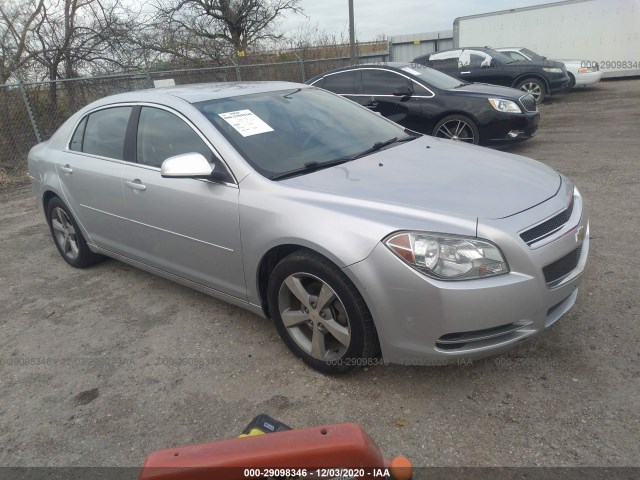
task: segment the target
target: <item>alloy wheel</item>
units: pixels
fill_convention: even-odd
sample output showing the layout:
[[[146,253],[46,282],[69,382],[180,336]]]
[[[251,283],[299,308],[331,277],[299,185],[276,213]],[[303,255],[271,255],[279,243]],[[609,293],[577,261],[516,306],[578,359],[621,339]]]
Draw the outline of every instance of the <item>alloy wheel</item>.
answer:
[[[520,90],[524,92],[528,93],[534,96],[534,97],[537,103],[538,102],[542,93],[542,90],[540,85],[534,82],[526,82],[520,86]]]
[[[463,120],[453,119],[442,124],[436,132],[435,136],[437,137],[470,143],[474,143],[474,133],[470,125]]]
[[[351,341],[351,330],[348,316],[344,305],[334,290],[326,283],[317,277],[307,273],[296,273],[287,277],[281,285],[278,296],[278,306],[282,322],[291,338],[302,350],[315,359],[323,361],[339,360],[346,353]]]
[[[55,239],[64,255],[71,260],[75,260],[78,256],[79,252],[78,241],[75,229],[65,211],[59,207],[53,209],[51,216],[51,223],[53,230]]]

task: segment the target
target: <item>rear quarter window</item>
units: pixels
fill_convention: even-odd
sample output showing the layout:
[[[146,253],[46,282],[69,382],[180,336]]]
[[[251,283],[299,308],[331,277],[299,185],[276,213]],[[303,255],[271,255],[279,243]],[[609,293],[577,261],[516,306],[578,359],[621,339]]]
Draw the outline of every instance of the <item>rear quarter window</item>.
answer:
[[[88,117],[86,115],[80,122],[77,127],[74,133],[69,145],[69,149],[75,151],[82,151],[82,147],[86,125]]]

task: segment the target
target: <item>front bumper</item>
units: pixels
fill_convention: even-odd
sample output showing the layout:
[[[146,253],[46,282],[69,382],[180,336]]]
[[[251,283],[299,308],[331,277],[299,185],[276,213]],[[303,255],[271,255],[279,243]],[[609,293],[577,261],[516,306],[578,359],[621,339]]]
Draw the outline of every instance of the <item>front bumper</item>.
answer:
[[[537,133],[540,116],[538,112],[533,112],[522,114],[512,114],[497,112],[494,119],[486,124],[480,127],[480,134],[481,144],[500,144],[520,142],[534,137]]]
[[[541,332],[554,323],[574,305],[588,256],[589,242],[587,214],[579,197],[569,220],[561,230],[538,245],[527,246],[517,233],[567,207],[567,201],[558,200],[557,196],[541,205],[507,219],[486,222],[478,226],[478,237],[490,239],[500,246],[510,267],[510,273],[492,278],[464,281],[439,281],[422,274],[410,267],[398,258],[380,242],[368,258],[344,269],[362,294],[372,314],[376,326],[384,360],[391,363],[437,365],[479,358],[508,350],[521,340]],[[542,269],[581,246],[577,266],[557,285],[551,288],[547,285]]]
[[[568,91],[570,87],[570,78],[567,73],[550,74],[548,78],[549,84],[550,93],[559,93]]]

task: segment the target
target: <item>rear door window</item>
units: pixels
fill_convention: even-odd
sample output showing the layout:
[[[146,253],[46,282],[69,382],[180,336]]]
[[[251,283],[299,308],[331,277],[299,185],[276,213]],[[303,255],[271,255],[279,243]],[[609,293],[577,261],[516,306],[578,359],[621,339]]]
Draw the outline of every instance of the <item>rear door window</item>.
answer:
[[[328,75],[325,78],[322,88],[338,94],[354,94],[355,92],[356,80],[355,82],[356,75],[356,71],[348,71],[350,72],[345,72]]]
[[[83,140],[79,142],[80,136],[78,131],[82,125],[81,122],[72,141],[71,149],[73,150],[80,145],[82,152],[119,160],[124,160],[124,148],[126,131],[130,115],[133,107],[127,106],[125,107],[116,107],[103,109],[90,114],[86,122]]]
[[[472,50],[464,50],[460,56],[459,61],[459,68],[466,68],[477,69],[491,66],[492,57],[484,52]]]
[[[455,51],[440,52],[431,54],[429,58],[429,66],[436,69],[441,70],[457,70],[460,57],[461,50],[453,50]]]

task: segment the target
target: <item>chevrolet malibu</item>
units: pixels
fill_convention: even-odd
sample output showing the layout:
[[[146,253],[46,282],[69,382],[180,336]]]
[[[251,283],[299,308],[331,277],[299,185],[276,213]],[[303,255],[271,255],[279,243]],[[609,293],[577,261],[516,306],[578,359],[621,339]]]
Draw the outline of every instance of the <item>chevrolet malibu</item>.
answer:
[[[62,258],[74,268],[90,267],[106,255],[189,286],[271,319],[287,347],[313,368],[326,373],[341,373],[376,361],[430,364],[472,359],[502,352],[553,324],[574,305],[590,248],[588,218],[580,193],[569,178],[534,160],[439,138],[418,135],[346,99],[311,86],[283,82],[194,85],[116,95],[92,103],[68,119],[50,139],[32,148],[28,161],[36,202],[44,212],[54,242]]]

